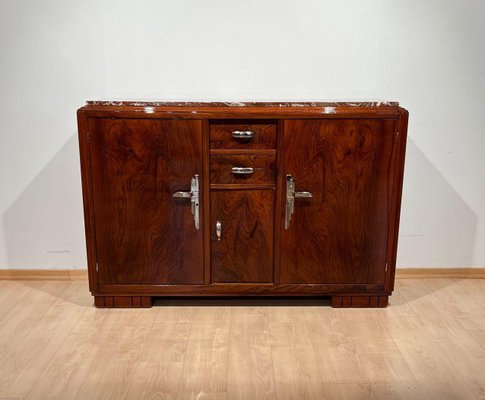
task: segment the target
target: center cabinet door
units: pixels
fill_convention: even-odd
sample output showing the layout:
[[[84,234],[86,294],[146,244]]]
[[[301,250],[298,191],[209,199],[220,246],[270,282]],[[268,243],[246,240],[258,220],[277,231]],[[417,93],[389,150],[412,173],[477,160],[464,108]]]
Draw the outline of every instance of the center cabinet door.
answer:
[[[214,190],[211,194],[211,225],[212,229],[211,242],[212,281],[220,283],[273,283],[273,232],[274,210],[274,190],[268,190]]]
[[[199,173],[199,189],[202,194],[202,121],[193,120],[91,118],[88,126],[92,183],[93,187],[96,246],[99,284],[203,284],[203,204],[200,200],[200,227],[196,229],[190,198],[173,197],[174,192],[191,190],[191,179]]]
[[[323,120],[289,120],[284,123],[284,162],[281,237],[280,283],[384,283],[388,244],[388,234],[394,139],[394,120],[367,119]],[[312,197],[294,198],[294,209],[288,229],[285,229],[287,174],[294,178],[296,192],[303,191],[311,192]]]

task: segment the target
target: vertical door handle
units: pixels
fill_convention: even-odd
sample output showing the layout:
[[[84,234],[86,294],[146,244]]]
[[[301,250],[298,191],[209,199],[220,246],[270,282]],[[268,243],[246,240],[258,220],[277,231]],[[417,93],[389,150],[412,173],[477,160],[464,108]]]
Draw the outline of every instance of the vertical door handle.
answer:
[[[222,225],[220,221],[216,221],[216,230],[217,240],[220,241],[221,239],[222,229]]]
[[[285,225],[285,229],[288,230],[290,226],[291,220],[292,215],[294,211],[294,204],[295,198],[313,198],[312,193],[308,191],[296,191],[296,187],[295,180],[291,175],[286,175],[286,206]]]
[[[179,191],[172,194],[172,197],[179,198],[189,198],[191,201],[191,211],[194,216],[194,224],[197,231],[199,228],[199,175],[196,174],[191,180],[191,190],[187,192],[188,191]]]

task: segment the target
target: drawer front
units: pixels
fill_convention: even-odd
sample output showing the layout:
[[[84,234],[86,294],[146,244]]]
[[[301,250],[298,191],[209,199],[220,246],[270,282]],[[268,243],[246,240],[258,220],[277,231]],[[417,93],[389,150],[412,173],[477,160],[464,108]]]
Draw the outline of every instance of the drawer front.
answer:
[[[275,184],[275,157],[270,155],[211,155],[210,162],[210,182],[214,184]]]
[[[210,125],[210,149],[276,149],[276,124],[272,123],[263,124],[261,123],[256,124],[234,123],[216,123]]]

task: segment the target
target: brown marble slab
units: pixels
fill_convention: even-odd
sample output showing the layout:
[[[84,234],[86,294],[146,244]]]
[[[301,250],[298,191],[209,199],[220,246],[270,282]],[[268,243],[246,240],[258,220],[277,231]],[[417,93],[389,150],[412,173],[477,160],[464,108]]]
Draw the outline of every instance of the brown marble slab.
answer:
[[[124,106],[147,107],[215,107],[219,108],[224,107],[244,107],[279,108],[312,107],[394,107],[399,106],[399,102],[393,101],[349,101],[327,102],[177,102],[155,101],[125,101],[103,100],[95,100],[91,101],[87,101],[87,105],[108,106]]]

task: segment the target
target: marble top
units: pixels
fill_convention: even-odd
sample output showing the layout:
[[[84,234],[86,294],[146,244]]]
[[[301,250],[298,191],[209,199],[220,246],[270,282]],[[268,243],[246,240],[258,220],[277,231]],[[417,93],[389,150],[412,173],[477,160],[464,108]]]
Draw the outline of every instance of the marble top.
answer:
[[[307,108],[316,107],[394,107],[399,106],[399,102],[391,101],[345,101],[323,102],[179,102],[175,101],[171,102],[163,101],[124,101],[102,100],[97,100],[93,101],[87,101],[87,105],[110,106],[127,106],[150,107],[237,107],[250,107],[273,108],[307,107]]]

